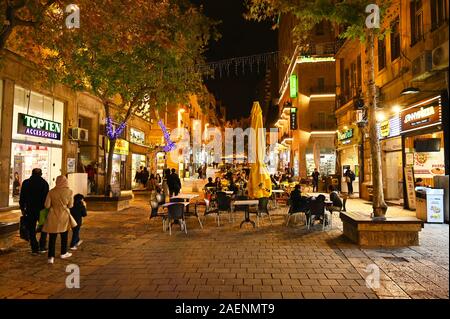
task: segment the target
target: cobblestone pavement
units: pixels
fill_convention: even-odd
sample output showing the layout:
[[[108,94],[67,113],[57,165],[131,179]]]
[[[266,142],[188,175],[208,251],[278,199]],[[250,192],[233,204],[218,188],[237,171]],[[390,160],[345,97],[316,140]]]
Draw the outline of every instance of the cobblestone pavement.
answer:
[[[160,219],[148,220],[148,205],[145,201],[137,199],[132,202],[132,207],[120,212],[89,212],[81,231],[83,245],[71,258],[64,260],[57,257],[53,265],[48,265],[46,256],[30,256],[28,244],[18,238],[12,249],[0,255],[0,298],[225,298],[415,298],[448,298],[449,256],[449,228],[447,224],[437,225],[426,224],[420,235],[421,246],[398,249],[361,249],[343,238],[341,221],[335,215],[332,230],[321,231],[320,225],[308,232],[300,220],[285,227],[286,208],[282,207],[272,213],[272,225],[265,217],[259,228],[253,229],[249,223],[238,228],[244,214],[238,213],[233,223],[224,214],[220,228],[215,223],[214,217],[208,217],[202,230],[196,218],[187,218],[188,235],[175,226],[172,235],[163,231]],[[81,281],[79,289],[66,289],[66,267],[69,263],[80,266]],[[372,289],[366,288],[366,266],[376,264],[380,269],[380,287]],[[347,204],[347,210],[370,212],[370,205],[359,199],[351,199]],[[387,214],[396,215],[414,214],[392,206]]]

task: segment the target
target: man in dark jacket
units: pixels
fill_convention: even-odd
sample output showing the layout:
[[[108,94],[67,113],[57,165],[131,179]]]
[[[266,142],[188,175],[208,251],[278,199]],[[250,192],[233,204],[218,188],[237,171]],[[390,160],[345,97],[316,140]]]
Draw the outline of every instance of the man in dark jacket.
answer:
[[[171,198],[174,194],[176,197],[179,193],[181,189],[181,181],[179,177],[176,173],[176,170],[172,168],[171,173],[168,177],[168,185],[170,196]]]
[[[27,226],[29,233],[30,243],[33,255],[46,252],[46,243],[47,233],[42,232],[38,244],[36,237],[36,225],[39,219],[40,212],[44,207],[46,197],[49,190],[49,185],[42,177],[42,170],[38,168],[33,169],[31,177],[23,182],[20,194],[20,198],[19,202],[22,215],[26,217]]]
[[[313,186],[313,192],[318,192],[319,178],[320,174],[317,169],[316,167],[314,170],[314,171],[311,176],[312,176]]]
[[[81,240],[80,239],[79,235],[83,217],[87,217],[87,212],[86,207],[84,201],[84,196],[81,194],[76,194],[74,197],[74,202],[73,206],[70,210],[70,213],[77,223],[76,227],[72,228],[72,238],[70,246],[71,251],[72,250],[77,250],[77,247],[79,247],[83,241]]]

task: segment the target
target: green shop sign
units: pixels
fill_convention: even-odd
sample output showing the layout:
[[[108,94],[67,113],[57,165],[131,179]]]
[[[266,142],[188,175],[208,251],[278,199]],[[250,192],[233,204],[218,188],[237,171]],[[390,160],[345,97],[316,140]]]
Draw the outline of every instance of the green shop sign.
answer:
[[[342,141],[351,139],[353,136],[353,129],[350,129],[346,130],[339,134],[339,140]]]
[[[290,76],[290,98],[297,98],[298,92],[298,80],[297,75],[294,74]]]
[[[55,122],[25,114],[21,113],[18,113],[18,128],[17,133],[20,134],[57,140],[61,140],[61,123]]]

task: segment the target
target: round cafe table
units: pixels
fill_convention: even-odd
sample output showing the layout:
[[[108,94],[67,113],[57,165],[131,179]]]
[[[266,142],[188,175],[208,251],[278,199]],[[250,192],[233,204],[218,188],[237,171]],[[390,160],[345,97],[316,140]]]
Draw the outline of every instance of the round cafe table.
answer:
[[[250,219],[249,207],[252,206],[258,205],[260,201],[256,200],[236,200],[233,202],[234,206],[246,206],[245,213],[245,217],[243,221],[241,222],[240,227],[241,228],[244,223],[251,223],[255,229],[256,225],[255,222]]]

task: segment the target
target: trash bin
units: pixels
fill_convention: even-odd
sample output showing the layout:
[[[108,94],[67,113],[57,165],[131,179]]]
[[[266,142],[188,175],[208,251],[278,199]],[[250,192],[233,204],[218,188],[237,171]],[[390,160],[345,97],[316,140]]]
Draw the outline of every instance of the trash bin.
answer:
[[[416,191],[416,214],[417,218],[429,223],[444,223],[444,189],[426,188],[419,187]]]

